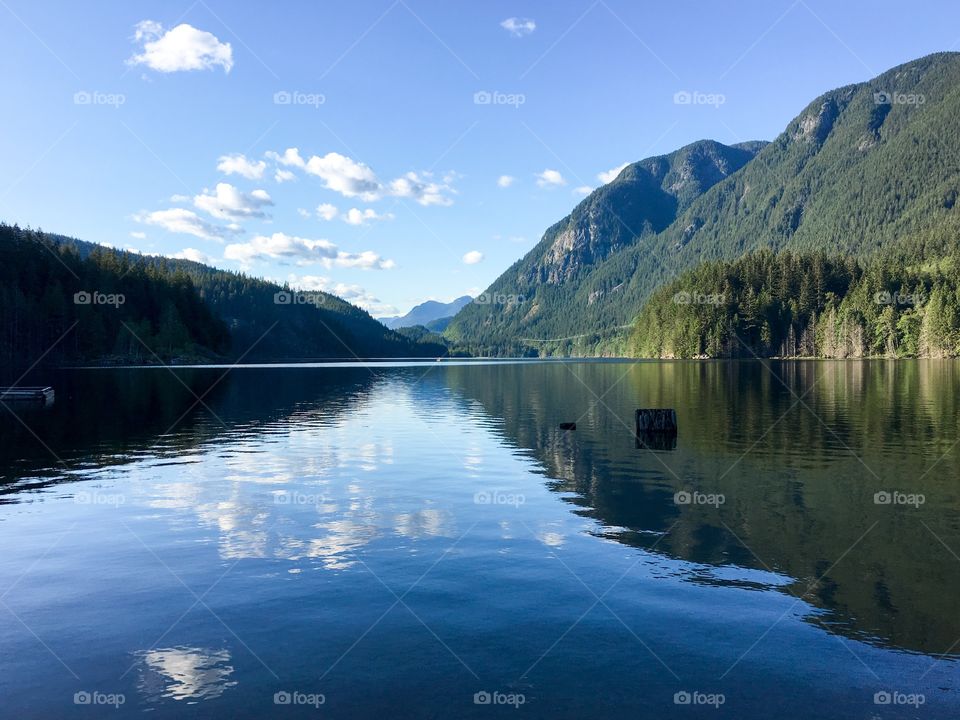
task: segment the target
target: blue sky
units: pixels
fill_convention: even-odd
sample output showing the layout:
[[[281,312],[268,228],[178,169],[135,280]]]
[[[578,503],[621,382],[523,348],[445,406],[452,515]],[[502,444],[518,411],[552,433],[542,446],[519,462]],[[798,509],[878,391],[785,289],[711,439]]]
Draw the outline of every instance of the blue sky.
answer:
[[[864,80],[923,54],[960,48],[960,4],[944,2],[778,0],[720,3],[605,0],[569,2],[390,0],[262,4],[211,0],[122,3],[1,0],[0,17],[5,112],[0,117],[0,219],[120,247],[197,258],[225,268],[335,292],[381,316],[405,311],[418,302],[480,292],[614,168],[706,137],[726,142],[772,138],[812,99],[829,88]]]

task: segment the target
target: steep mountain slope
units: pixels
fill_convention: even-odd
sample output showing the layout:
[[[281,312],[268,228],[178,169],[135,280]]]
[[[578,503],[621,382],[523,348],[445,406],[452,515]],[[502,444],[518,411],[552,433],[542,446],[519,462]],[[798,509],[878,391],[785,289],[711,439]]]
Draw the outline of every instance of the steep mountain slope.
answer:
[[[485,350],[514,345],[517,338],[566,335],[592,328],[586,311],[602,293],[582,292],[584,279],[599,263],[666,229],[699,195],[746,164],[763,144],[754,142],[730,147],[713,141],[699,141],[667,155],[645,159],[627,166],[613,181],[590,194],[565,218],[548,229],[539,243],[524,257],[498,278],[485,294],[494,300],[487,304],[473,303],[458,314],[447,330],[448,336]]]
[[[425,326],[434,321],[446,318],[450,318],[457,314],[461,309],[473,300],[470,296],[465,295],[447,303],[429,300],[415,306],[406,315],[394,317],[381,318],[382,323],[391,329],[421,325]]]
[[[530,292],[533,303],[512,314],[523,319],[533,311],[539,315],[538,323],[502,323],[489,316],[469,318],[464,310],[451,326],[467,336],[474,331],[481,340],[498,339],[497,352],[542,348],[542,352],[583,354],[622,352],[623,325],[632,322],[644,300],[658,286],[705,260],[733,259],[752,249],[828,250],[866,257],[904,242],[926,247],[933,256],[960,234],[960,211],[955,206],[960,186],[960,53],[939,53],[901,65],[869,81],[829,91],[809,104],[772,143],[762,148],[753,159],[678,210],[676,219],[658,234],[613,253],[578,279],[574,303],[550,308],[538,299],[544,294],[539,288]],[[588,335],[557,343],[516,342],[515,338],[542,338],[588,333]],[[556,327],[572,330],[548,336],[535,332]],[[551,316],[575,315],[578,322],[559,323]],[[497,336],[491,330],[508,330]]]

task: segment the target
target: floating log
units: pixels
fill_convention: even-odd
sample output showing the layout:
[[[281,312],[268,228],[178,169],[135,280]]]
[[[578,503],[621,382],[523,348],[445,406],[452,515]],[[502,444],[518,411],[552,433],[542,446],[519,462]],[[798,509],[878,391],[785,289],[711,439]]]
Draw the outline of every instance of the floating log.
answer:
[[[676,413],[674,409],[641,409],[636,410],[635,414],[636,428],[636,433],[638,436],[644,433],[667,433],[676,434],[678,430],[677,419]]]
[[[37,402],[45,404],[52,403],[55,395],[52,387],[0,387],[0,402],[10,402],[14,401],[23,402]]]
[[[576,430],[576,422],[565,422],[558,425],[561,430]]]

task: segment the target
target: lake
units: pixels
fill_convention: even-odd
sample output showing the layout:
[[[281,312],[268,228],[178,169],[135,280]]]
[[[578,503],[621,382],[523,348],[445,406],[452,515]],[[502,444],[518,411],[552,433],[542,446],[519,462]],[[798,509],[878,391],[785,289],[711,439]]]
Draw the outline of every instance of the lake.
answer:
[[[400,718],[523,717],[947,718],[960,716],[960,450],[960,363],[948,361],[668,362],[533,362],[387,363],[367,365],[65,370],[29,378],[57,388],[52,408],[0,408],[0,695],[6,717]],[[632,419],[637,407],[676,408],[680,427],[676,442],[637,446]]]

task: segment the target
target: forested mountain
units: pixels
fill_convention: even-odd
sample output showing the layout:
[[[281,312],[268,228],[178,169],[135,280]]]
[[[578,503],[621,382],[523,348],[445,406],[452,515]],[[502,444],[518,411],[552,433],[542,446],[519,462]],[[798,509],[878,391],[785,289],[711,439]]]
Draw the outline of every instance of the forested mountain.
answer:
[[[711,261],[698,266],[654,292],[637,318],[631,337],[630,354],[643,357],[751,357],[756,356],[858,358],[867,356],[944,358],[960,356],[960,254],[951,254],[934,263],[912,264],[902,258],[876,257],[864,263],[852,257],[831,257],[822,252],[797,254],[787,251],[776,255],[768,249],[731,261]]]
[[[153,362],[178,360],[300,360],[330,358],[431,357],[447,353],[445,345],[408,339],[384,327],[361,309],[323,292],[292,292],[288,287],[188,261],[137,255],[65,237],[0,224],[0,357],[9,365],[29,364],[49,350],[45,362]]]
[[[699,141],[664,156],[648,158],[625,167],[616,178],[581,201],[568,216],[548,229],[536,246],[495,281],[484,294],[490,302],[470,304],[456,316],[446,330],[448,336],[483,353],[525,354],[537,345],[523,342],[522,337],[551,338],[595,328],[598,320],[591,311],[606,292],[616,293],[617,288],[596,288],[585,281],[603,261],[643,242],[667,228],[702,193],[746,164],[764,144],[757,142],[728,146],[712,141]]]
[[[447,303],[429,300],[417,305],[406,314],[401,316],[383,318],[379,320],[390,329],[396,329],[420,325],[427,326],[435,322],[451,318],[456,314],[474,298],[466,295]]]
[[[773,142],[760,149],[754,158],[679,209],[670,224],[651,236],[627,222],[614,232],[608,226],[628,212],[633,193],[617,198],[597,220],[596,244],[617,248],[561,293],[541,275],[528,288],[523,302],[511,307],[465,309],[448,330],[463,339],[474,335],[479,344],[495,352],[538,351],[562,354],[626,353],[628,326],[651,291],[706,260],[731,260],[756,249],[807,251],[819,250],[865,258],[907,241],[915,248],[937,248],[960,231],[960,211],[955,208],[960,186],[960,59],[959,53],[939,53],[897,67],[872,80],[830,91],[809,104]],[[529,264],[527,256],[494,283],[490,290],[503,292]],[[522,338],[543,340],[583,334],[564,342],[525,342]],[[556,226],[545,233],[544,241],[556,235]]]

